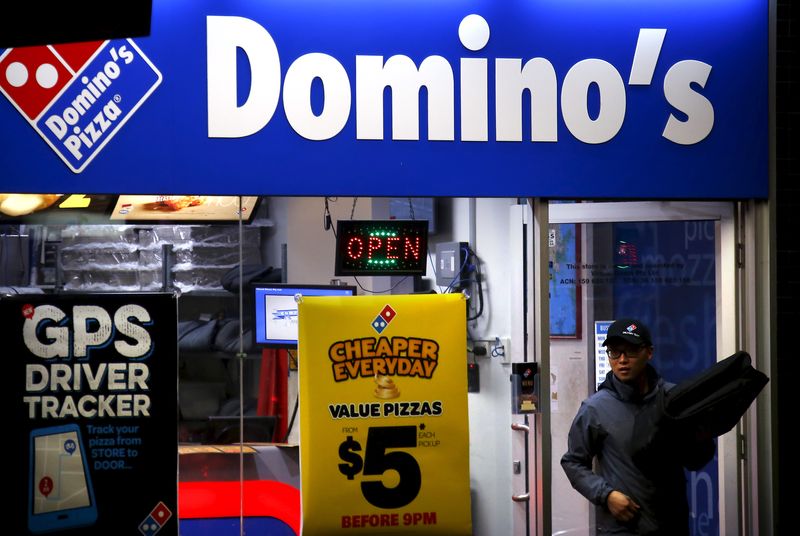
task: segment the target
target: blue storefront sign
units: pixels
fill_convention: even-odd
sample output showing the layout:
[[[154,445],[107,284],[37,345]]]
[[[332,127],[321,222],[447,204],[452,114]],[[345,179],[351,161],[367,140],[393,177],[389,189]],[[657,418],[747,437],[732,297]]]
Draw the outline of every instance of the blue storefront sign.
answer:
[[[559,1],[351,2],[153,1],[151,36],[84,46],[65,46],[6,49],[0,58],[0,191],[15,192],[286,195],[351,194],[381,196],[518,196],[624,198],[762,198],[768,195],[768,4],[759,0],[672,2],[646,0],[638,3]]]

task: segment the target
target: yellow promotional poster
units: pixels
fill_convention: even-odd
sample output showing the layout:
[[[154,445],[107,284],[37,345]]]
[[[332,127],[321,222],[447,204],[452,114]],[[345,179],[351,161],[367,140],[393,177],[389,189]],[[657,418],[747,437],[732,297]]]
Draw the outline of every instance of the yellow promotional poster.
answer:
[[[300,464],[304,536],[434,534],[452,536],[471,535],[468,409],[466,362],[466,301],[462,294],[382,296],[304,297],[298,305],[299,343]]]

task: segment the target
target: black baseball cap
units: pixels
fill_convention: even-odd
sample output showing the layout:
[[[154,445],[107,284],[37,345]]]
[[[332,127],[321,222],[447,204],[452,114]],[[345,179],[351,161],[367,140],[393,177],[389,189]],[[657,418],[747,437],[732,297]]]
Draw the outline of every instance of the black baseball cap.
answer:
[[[650,331],[646,325],[639,320],[627,318],[628,319],[619,319],[615,321],[609,326],[605,341],[601,344],[605,346],[613,339],[618,339],[636,345],[641,345],[652,346],[652,341]]]

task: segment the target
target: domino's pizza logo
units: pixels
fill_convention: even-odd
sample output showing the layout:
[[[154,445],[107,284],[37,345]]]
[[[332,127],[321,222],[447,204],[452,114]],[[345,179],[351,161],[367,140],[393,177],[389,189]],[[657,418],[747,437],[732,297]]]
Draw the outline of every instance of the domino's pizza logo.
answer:
[[[160,501],[150,513],[142,522],[139,526],[139,532],[144,536],[153,536],[161,530],[161,529],[172,516],[172,513],[163,501]]]
[[[371,325],[374,330],[379,334],[383,333],[382,332],[394,318],[396,314],[395,310],[391,306],[387,304],[381,311],[377,317],[372,321]]]
[[[27,121],[74,173],[83,171],[161,83],[162,75],[131,39],[14,48],[8,49],[0,56],[0,90]]]

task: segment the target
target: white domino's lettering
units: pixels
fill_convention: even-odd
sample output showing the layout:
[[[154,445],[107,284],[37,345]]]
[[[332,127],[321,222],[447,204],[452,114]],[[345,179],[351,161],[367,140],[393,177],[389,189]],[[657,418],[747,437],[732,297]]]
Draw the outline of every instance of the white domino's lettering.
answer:
[[[110,58],[92,78],[84,74],[80,80],[84,87],[78,95],[61,111],[49,115],[44,123],[47,127],[73,156],[78,160],[83,158],[82,149],[89,149],[101,140],[104,133],[108,132],[122,113],[113,98],[99,102],[107,90],[112,87],[114,82],[122,73],[121,65],[129,65],[134,59],[134,54],[123,45],[117,48],[109,48]],[[82,117],[94,110],[98,110],[89,123],[82,126],[78,125]],[[72,133],[67,136],[71,129]]]
[[[489,142],[489,58],[471,57],[459,58],[458,88],[452,64],[440,55],[427,56],[417,66],[409,56],[355,55],[355,89],[341,61],[323,52],[309,52],[293,61],[281,81],[281,60],[277,45],[268,30],[253,20],[241,17],[211,16],[207,18],[208,130],[209,138],[234,138],[251,136],[267,126],[277,109],[282,89],[284,113],[294,132],[309,140],[328,140],[340,134],[345,127],[355,99],[355,137],[359,140],[384,140],[383,93],[387,87],[391,88],[392,140],[419,140],[419,93],[423,85],[427,92],[428,140],[454,141],[455,137],[455,91],[460,96],[460,141]],[[526,91],[531,93],[530,132],[526,138],[533,142],[558,142],[558,112],[570,134],[583,143],[598,144],[612,140],[622,128],[626,113],[626,84],[617,67],[601,59],[589,58],[576,62],[563,78],[560,96],[555,68],[547,58],[535,57],[523,62],[522,58],[494,58],[494,101],[495,142],[523,142],[522,98]],[[692,85],[704,88],[713,67],[698,60],[682,60],[671,66],[663,80],[663,99],[686,117],[667,116],[661,136],[679,145],[697,144],[709,135],[714,125],[714,105]],[[627,86],[650,86],[667,31],[663,29],[640,29]],[[489,41],[490,29],[485,19],[475,14],[464,17],[457,32],[461,43],[471,52],[480,52]],[[236,49],[242,49],[249,58],[251,81],[247,100],[240,106],[237,102]],[[324,87],[324,105],[319,115],[310,106],[311,85],[318,78]],[[587,95],[593,86],[599,92],[600,104],[594,118],[587,106]]]

